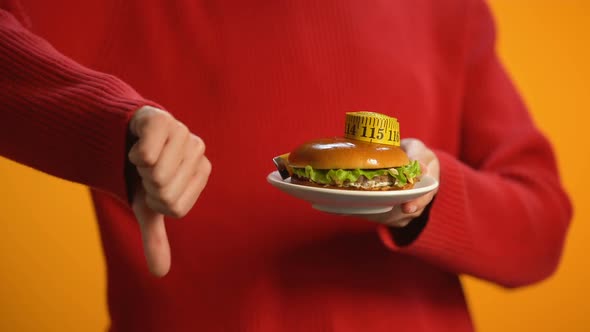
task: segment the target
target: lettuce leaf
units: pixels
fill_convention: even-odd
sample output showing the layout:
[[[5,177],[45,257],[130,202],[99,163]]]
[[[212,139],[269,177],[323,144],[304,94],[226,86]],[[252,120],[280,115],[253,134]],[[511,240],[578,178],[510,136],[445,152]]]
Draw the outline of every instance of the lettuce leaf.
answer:
[[[300,177],[307,178],[316,183],[321,184],[343,185],[345,181],[356,182],[360,176],[364,176],[370,180],[377,176],[386,175],[390,175],[396,180],[395,183],[396,186],[402,187],[409,183],[414,183],[414,180],[421,175],[421,170],[418,161],[414,160],[407,165],[386,169],[339,169],[321,170],[315,169],[308,165],[304,168],[293,168],[293,173]]]

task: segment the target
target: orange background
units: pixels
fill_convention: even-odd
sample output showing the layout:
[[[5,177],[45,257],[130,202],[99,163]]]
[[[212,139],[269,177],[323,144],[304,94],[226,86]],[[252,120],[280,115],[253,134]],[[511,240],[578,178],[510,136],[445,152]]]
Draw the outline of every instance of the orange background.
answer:
[[[554,143],[564,183],[574,202],[575,215],[560,268],[549,280],[533,286],[514,290],[507,290],[468,277],[464,279],[477,330],[482,332],[503,331],[590,331],[590,307],[587,301],[590,296],[590,242],[584,237],[590,235],[589,206],[584,204],[585,190],[589,188],[590,154],[589,144],[590,100],[590,2],[586,0],[492,0],[491,4],[497,20],[499,33],[499,52],[523,94],[539,126]],[[88,193],[84,187],[53,178],[0,158],[0,331],[104,331],[107,324],[105,273],[99,238]]]

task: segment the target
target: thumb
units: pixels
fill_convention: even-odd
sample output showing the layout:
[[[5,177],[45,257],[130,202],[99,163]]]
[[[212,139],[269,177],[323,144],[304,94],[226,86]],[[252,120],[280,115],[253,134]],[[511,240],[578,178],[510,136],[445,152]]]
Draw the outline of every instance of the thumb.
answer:
[[[423,162],[419,160],[418,160],[420,168],[422,175],[426,175],[429,174],[429,169],[427,165]]]
[[[132,205],[133,211],[138,221],[142,239],[144,252],[148,267],[151,273],[158,277],[162,277],[166,275],[170,269],[171,261],[170,248],[164,222],[164,215],[154,211],[146,204],[146,194],[142,187],[136,193]]]

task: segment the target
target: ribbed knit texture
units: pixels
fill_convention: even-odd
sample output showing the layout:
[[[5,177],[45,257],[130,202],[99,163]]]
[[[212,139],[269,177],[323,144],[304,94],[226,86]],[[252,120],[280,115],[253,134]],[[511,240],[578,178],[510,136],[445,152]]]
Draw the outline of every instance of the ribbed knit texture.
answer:
[[[122,79],[148,99],[158,101],[205,141],[213,169],[207,188],[184,221],[167,220],[172,253],[172,270],[163,280],[150,276],[145,265],[137,226],[128,207],[108,193],[124,198],[125,131],[130,112],[144,101],[118,79],[89,70],[63,57],[5,13],[0,18],[0,154],[59,176],[102,189],[92,191],[108,269],[108,297],[112,331],[413,331],[473,331],[458,275],[469,274],[506,286],[525,285],[549,276],[557,265],[572,208],[561,187],[550,145],[532,123],[521,100],[494,53],[494,26],[487,6],[479,0],[360,1],[344,0],[211,1],[115,0],[77,2],[25,0],[35,31],[84,64]],[[397,246],[391,234],[407,238],[410,229],[388,229],[360,219],[322,213],[270,186],[264,179],[273,169],[271,158],[315,137],[342,135],[345,112],[364,108],[398,117],[402,137],[417,137],[436,152],[441,164],[440,188],[424,227],[411,244]]]
[[[6,11],[0,10],[0,115],[2,121],[2,135],[1,152],[4,156],[46,172],[69,180],[82,183],[113,194],[122,199],[127,198],[122,168],[126,157],[124,145],[128,122],[132,112],[148,102],[144,100],[131,88],[115,77],[90,70],[63,56],[43,40],[30,33]]]

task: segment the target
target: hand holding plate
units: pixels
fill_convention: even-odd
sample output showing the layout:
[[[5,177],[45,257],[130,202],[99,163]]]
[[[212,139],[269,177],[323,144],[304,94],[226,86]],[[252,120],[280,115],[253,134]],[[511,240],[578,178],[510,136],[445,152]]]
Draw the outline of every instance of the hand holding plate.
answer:
[[[437,188],[435,190],[428,192],[421,196],[410,201],[394,206],[392,210],[384,213],[358,215],[368,220],[381,223],[393,227],[404,227],[414,219],[422,214],[425,208],[432,200],[437,192]],[[406,152],[410,159],[419,161],[421,166],[423,175],[428,175],[439,181],[440,173],[440,164],[438,159],[432,150],[425,146],[423,142],[417,139],[410,138],[401,140],[401,146]]]

